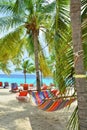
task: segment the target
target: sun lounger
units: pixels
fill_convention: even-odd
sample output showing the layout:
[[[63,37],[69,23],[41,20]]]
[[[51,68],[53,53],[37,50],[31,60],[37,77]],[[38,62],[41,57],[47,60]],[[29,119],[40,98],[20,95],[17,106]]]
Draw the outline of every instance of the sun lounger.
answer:
[[[3,88],[8,88],[9,87],[9,83],[8,82],[4,82],[4,84]]]
[[[11,88],[10,92],[14,92],[14,93],[19,91],[18,86],[18,84],[16,83],[11,83]]]
[[[28,87],[29,85],[25,83],[24,85],[23,83],[23,90],[28,90]]]
[[[3,88],[3,84],[4,83],[0,82],[0,88]]]
[[[28,102],[29,100],[29,95],[27,90],[24,90],[20,91],[18,94],[17,92],[16,99],[19,101],[24,102]]]

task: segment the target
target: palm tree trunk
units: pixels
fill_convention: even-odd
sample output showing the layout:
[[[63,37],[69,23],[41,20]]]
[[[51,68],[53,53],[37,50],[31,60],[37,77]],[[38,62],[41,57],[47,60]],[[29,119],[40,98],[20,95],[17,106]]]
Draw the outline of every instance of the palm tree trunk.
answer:
[[[38,55],[38,30],[34,30],[33,34],[34,42],[34,50],[35,56],[35,60],[36,74],[36,80],[37,90],[40,91],[41,91],[40,84],[40,79],[39,68]]]
[[[26,82],[26,74],[24,74],[25,84]]]
[[[26,70],[24,70],[24,81],[25,79],[24,83],[26,83]]]
[[[75,75],[76,73],[75,80],[77,93],[78,107],[78,114],[79,126],[80,130],[87,130],[87,85],[85,75],[85,73],[83,59],[83,54],[82,41],[81,26],[81,1],[79,0],[71,0],[70,7],[71,22],[72,28],[72,34],[73,46],[74,58],[74,62],[77,56],[77,60],[74,67],[75,67]]]

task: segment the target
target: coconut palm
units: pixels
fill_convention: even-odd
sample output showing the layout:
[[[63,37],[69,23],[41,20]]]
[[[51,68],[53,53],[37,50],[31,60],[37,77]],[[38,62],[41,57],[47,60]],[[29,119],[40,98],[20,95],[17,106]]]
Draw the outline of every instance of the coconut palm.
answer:
[[[17,66],[15,70],[18,71],[23,71],[24,77],[25,80],[24,80],[26,84],[26,74],[29,73],[34,73],[35,72],[35,68],[33,63],[28,60],[24,60],[20,65],[18,68]]]
[[[2,56],[0,52],[0,56],[2,57],[6,56],[6,58],[5,60],[11,59],[16,56],[19,53],[20,47],[21,49],[24,44],[27,44],[28,49],[32,48],[34,52],[35,56],[36,77],[37,86],[37,90],[40,91],[40,84],[39,67],[38,55],[39,43],[39,38],[38,40],[40,29],[44,31],[44,29],[49,29],[50,26],[52,22],[51,19],[52,13],[51,13],[55,8],[55,2],[49,3],[48,1],[42,0],[21,0],[15,0],[17,1],[13,1],[13,3],[1,5],[0,10],[1,13],[4,14],[0,19],[0,30],[4,30],[5,37],[2,37],[0,41],[0,45],[3,46],[1,45],[5,46],[6,49],[2,49],[3,51]],[[12,52],[13,54],[10,53]],[[2,60],[3,62],[3,57]],[[9,29],[11,30],[8,30]]]
[[[82,38],[81,23],[81,1],[79,0],[71,0],[71,9],[70,7],[71,11],[70,10],[71,17],[72,31],[73,47],[74,54],[75,60],[77,56],[78,58],[78,59],[74,67],[75,67],[75,73],[76,75],[75,80],[77,92],[78,102],[78,112],[79,128],[81,130],[86,130],[87,128],[86,122],[87,120],[87,115],[86,117],[87,110],[86,112],[87,108],[87,100],[86,102],[87,96],[87,92],[86,87],[87,85],[86,80],[84,67],[83,56]]]

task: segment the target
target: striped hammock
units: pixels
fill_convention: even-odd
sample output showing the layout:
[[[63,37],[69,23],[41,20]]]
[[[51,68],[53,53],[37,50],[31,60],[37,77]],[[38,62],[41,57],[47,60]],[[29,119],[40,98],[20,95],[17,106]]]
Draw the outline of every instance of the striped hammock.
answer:
[[[70,104],[76,100],[76,97],[74,96],[58,97],[58,96],[55,97],[52,92],[51,94],[51,91],[47,90],[46,90],[45,91],[37,92],[38,91],[34,92],[32,90],[32,93],[31,93],[33,101],[39,109],[49,112],[59,110],[70,105],[72,105]]]

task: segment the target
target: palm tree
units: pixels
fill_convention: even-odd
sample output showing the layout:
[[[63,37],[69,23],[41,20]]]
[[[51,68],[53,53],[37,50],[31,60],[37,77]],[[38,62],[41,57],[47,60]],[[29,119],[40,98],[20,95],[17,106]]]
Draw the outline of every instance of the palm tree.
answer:
[[[81,23],[81,1],[79,0],[71,0],[70,7],[71,5],[70,9],[71,21],[72,29],[72,33],[73,47],[74,57],[74,61],[77,57],[78,59],[74,67],[75,69],[75,75],[76,73],[75,79],[75,83],[77,92],[78,108],[78,114],[79,126],[80,130],[86,130],[87,128],[87,110],[86,112],[87,108],[87,100],[86,102],[87,96],[87,92],[86,87],[87,85],[86,80],[84,67],[83,56],[82,38]]]
[[[8,54],[8,58],[6,55],[7,60],[14,57],[18,54],[20,49],[24,44],[30,44],[28,45],[27,45],[29,50],[28,51],[32,48],[34,52],[35,56],[35,60],[36,76],[37,90],[40,91],[40,84],[39,67],[38,52],[40,43],[38,38],[39,36],[40,29],[44,31],[44,29],[50,29],[48,28],[52,25],[49,23],[52,23],[51,18],[53,18],[52,15],[52,11],[54,11],[55,7],[55,2],[49,3],[48,1],[42,0],[21,0],[15,0],[17,1],[9,4],[11,5],[2,5],[0,9],[0,10],[4,16],[5,17],[1,17],[0,22],[1,20],[0,24],[1,30],[3,29],[8,32],[6,33],[9,35],[4,34],[7,35],[0,40],[1,45],[6,45],[6,48],[9,47],[9,54],[6,50],[6,52],[3,52],[3,56]],[[16,51],[14,51],[13,50],[13,48],[10,46],[16,46]],[[10,30],[11,31],[8,31],[6,30],[10,28]],[[13,51],[13,56],[11,53],[12,50]],[[12,27],[13,29],[12,31],[11,29]],[[5,15],[6,14],[8,15]]]
[[[14,70],[19,71],[23,71],[25,82],[26,84],[26,73],[31,73],[35,72],[35,68],[33,63],[28,60],[24,60],[23,63],[19,64],[21,65]]]

